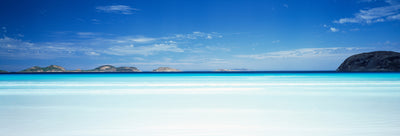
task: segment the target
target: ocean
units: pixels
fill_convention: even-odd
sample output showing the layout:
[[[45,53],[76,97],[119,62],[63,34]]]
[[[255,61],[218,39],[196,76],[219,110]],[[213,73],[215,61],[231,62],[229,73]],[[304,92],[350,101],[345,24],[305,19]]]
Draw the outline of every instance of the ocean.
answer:
[[[0,135],[9,136],[400,136],[400,73],[355,73],[313,72],[274,72],[226,73],[135,73],[47,74],[0,74]]]

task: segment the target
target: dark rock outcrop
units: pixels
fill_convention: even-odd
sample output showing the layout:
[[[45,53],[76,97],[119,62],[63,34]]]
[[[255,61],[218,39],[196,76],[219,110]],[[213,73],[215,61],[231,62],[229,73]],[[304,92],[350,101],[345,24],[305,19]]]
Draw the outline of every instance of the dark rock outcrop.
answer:
[[[181,70],[171,68],[167,67],[160,67],[158,68],[153,70],[153,72],[181,72]]]
[[[115,67],[111,65],[102,65],[104,66],[100,66],[94,69],[85,71],[86,72],[141,72],[140,70],[135,67]]]
[[[63,67],[55,65],[50,65],[50,66],[42,68],[43,67],[36,66],[20,71],[21,72],[66,72],[66,71]]]
[[[377,51],[373,52],[365,53],[358,54],[351,56],[344,61],[337,69],[336,71],[343,72],[349,72],[360,71],[358,72],[367,71],[374,71],[378,72],[389,71],[400,71],[400,53],[389,51]]]

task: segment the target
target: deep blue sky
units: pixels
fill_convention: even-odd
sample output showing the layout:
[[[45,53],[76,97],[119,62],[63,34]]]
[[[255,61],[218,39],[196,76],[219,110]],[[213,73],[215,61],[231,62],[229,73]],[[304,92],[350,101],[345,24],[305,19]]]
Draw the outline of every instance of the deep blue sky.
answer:
[[[252,70],[335,70],[346,57],[357,53],[380,50],[400,51],[400,1],[392,0],[312,0],[308,1],[286,0],[267,1],[263,0],[155,0],[133,0],[127,1],[103,0],[0,0],[0,69],[11,71],[18,71],[31,66],[46,66],[52,64],[60,65],[68,69],[90,69],[100,65],[109,64],[117,66],[134,66],[146,71],[162,66],[167,66],[185,70],[205,70],[245,68]]]

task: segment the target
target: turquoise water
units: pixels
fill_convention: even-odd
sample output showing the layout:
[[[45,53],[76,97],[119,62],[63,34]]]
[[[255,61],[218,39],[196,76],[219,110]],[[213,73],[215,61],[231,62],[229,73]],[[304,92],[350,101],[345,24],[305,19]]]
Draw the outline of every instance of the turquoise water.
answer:
[[[270,135],[279,136],[400,136],[400,73],[180,73],[158,74],[142,73],[144,74],[0,74],[0,134],[8,136],[265,136]]]

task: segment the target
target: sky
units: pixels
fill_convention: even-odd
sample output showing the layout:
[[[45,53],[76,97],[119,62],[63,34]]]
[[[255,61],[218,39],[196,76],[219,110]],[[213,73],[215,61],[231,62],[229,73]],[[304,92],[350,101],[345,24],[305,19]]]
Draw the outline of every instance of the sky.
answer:
[[[98,66],[108,64],[116,66],[132,66],[144,71],[150,71],[162,66],[172,67],[186,71],[198,71],[222,69],[241,69],[274,71],[285,70],[334,70],[348,57],[358,53],[382,50],[393,51],[400,51],[400,0],[310,0],[306,1],[290,0],[174,0],[62,0],[0,0],[0,70],[19,71],[34,66],[47,66],[52,64],[62,66],[68,70],[81,69],[92,69]]]

